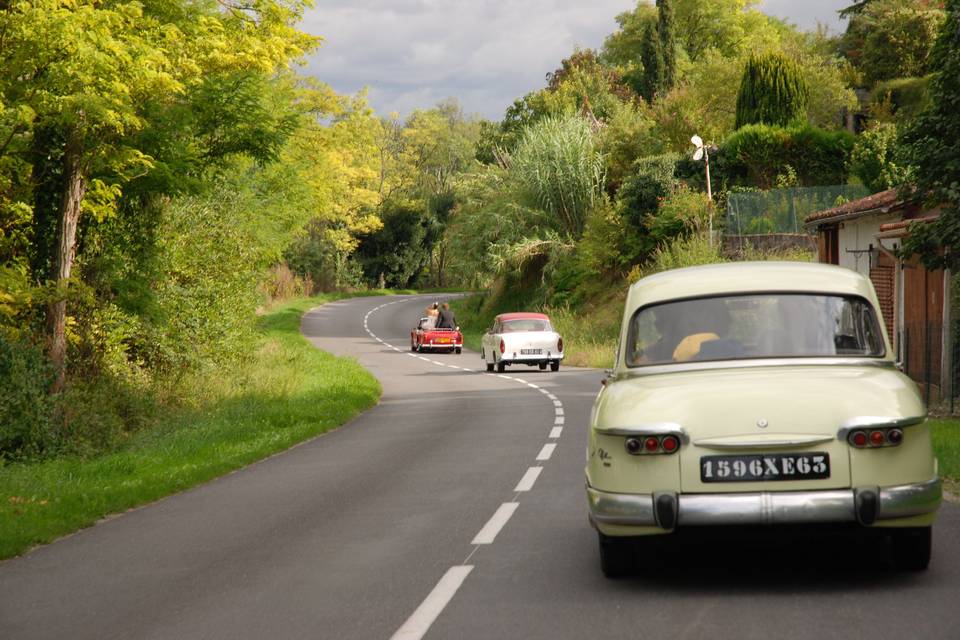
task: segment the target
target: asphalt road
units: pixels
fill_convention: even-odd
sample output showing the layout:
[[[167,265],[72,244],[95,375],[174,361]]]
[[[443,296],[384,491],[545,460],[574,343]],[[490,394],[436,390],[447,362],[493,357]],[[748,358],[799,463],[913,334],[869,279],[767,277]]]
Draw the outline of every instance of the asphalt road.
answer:
[[[345,427],[198,488],[109,520],[0,565],[0,638],[333,638],[337,639],[440,638],[956,638],[960,637],[960,508],[947,504],[934,531],[934,558],[928,572],[899,573],[883,567],[887,549],[835,536],[808,538],[763,532],[757,537],[729,539],[705,534],[650,551],[651,569],[636,578],[610,581],[600,573],[595,532],[587,525],[583,480],[586,421],[602,374],[596,371],[563,367],[557,373],[517,367],[502,375],[484,373],[477,353],[410,355],[408,333],[428,299],[422,297],[358,298],[326,305],[304,316],[302,331],[317,347],[356,358],[382,381],[382,403]]]

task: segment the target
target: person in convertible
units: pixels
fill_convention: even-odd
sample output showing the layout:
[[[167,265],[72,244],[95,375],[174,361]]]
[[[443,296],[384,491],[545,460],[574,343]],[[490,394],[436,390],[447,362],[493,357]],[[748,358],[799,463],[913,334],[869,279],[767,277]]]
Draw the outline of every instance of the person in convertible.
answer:
[[[450,308],[448,303],[444,302],[439,311],[439,315],[436,328],[457,329],[457,324],[454,313]]]
[[[435,302],[428,306],[425,312],[425,316],[427,320],[426,324],[421,328],[428,329],[434,329],[437,325],[439,314],[439,303]]]

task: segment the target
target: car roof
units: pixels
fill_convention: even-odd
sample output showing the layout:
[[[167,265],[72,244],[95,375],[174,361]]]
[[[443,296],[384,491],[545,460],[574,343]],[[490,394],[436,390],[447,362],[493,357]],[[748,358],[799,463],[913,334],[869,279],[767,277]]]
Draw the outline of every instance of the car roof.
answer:
[[[525,319],[532,319],[549,320],[548,316],[542,313],[528,312],[513,312],[511,313],[503,313],[496,316],[496,321],[501,322]]]
[[[816,263],[777,261],[763,262],[732,262],[683,268],[661,272],[641,279],[630,287],[627,306],[632,309],[649,304],[674,299],[755,292],[812,292],[861,296],[875,303],[875,294],[869,280],[853,270],[836,266]]]

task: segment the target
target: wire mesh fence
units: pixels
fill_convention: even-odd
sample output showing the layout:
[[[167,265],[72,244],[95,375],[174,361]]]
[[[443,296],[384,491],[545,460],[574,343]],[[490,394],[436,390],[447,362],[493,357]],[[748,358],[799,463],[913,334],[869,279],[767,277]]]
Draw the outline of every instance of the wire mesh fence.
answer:
[[[904,327],[898,333],[898,353],[903,371],[918,384],[925,401],[932,408],[954,414],[960,410],[960,341],[956,337],[957,328],[946,332],[942,323],[915,323]]]
[[[831,208],[840,204],[870,195],[870,191],[862,185],[833,185],[835,186],[793,187],[757,192],[731,193],[727,196],[726,233],[738,235],[779,234],[790,234],[807,233],[803,227],[804,218],[809,214]]]

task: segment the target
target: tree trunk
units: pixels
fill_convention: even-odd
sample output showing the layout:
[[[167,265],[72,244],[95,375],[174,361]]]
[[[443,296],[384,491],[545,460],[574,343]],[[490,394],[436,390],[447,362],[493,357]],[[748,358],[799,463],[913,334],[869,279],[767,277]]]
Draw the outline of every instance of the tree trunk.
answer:
[[[79,140],[71,139],[68,143],[64,152],[64,185],[59,214],[57,241],[53,276],[57,289],[54,300],[47,307],[47,324],[49,339],[49,354],[56,374],[52,389],[55,394],[64,388],[66,376],[66,338],[65,334],[66,312],[65,287],[70,277],[76,249],[76,236],[82,203],[87,185],[87,178],[82,155],[82,146]]]

